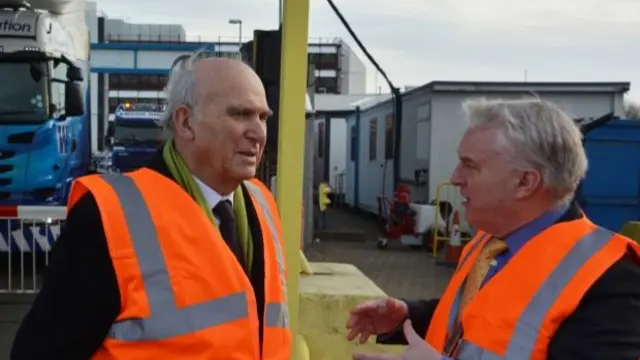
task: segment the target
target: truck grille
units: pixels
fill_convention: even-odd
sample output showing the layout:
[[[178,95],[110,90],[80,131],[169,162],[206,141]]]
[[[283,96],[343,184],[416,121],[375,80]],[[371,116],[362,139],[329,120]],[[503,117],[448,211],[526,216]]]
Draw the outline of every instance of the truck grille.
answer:
[[[0,150],[0,160],[1,160],[9,159],[15,156],[15,151],[11,150]]]

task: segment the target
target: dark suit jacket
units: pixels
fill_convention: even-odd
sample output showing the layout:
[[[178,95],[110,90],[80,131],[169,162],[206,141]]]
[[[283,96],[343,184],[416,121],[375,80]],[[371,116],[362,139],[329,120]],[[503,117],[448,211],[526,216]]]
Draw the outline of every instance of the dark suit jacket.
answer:
[[[575,312],[564,321],[552,338],[549,346],[548,360],[640,360],[640,268],[634,254],[628,254],[612,266],[587,292]],[[438,299],[430,300],[406,301],[409,305],[410,318],[417,333],[424,337],[433,314],[438,303]],[[406,344],[401,329],[385,338],[381,343],[392,344]],[[582,217],[582,212],[574,203],[569,211],[559,221],[569,221]]]
[[[42,288],[21,325],[16,336],[11,353],[11,360],[88,360],[102,344],[111,326],[121,311],[120,295],[114,268],[110,257],[99,211],[94,197],[88,192],[77,203],[70,212],[61,233],[54,246]],[[256,297],[258,317],[262,322],[264,309],[264,264],[262,235],[256,212],[251,201],[245,201],[250,229],[254,244],[254,260],[250,277]],[[173,179],[162,159],[159,155],[147,167],[169,178]],[[247,189],[243,187],[245,198],[250,198]],[[262,344],[262,327],[260,327],[260,341]]]

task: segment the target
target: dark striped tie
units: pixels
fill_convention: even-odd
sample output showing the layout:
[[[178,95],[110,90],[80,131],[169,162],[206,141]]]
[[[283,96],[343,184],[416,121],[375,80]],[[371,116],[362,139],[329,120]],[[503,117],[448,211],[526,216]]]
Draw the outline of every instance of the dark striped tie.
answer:
[[[235,216],[233,210],[233,206],[229,200],[222,200],[214,207],[213,211],[214,215],[218,218],[220,222],[219,227],[220,233],[227,244],[236,257],[239,263],[245,268],[243,253],[239,242],[237,229]]]

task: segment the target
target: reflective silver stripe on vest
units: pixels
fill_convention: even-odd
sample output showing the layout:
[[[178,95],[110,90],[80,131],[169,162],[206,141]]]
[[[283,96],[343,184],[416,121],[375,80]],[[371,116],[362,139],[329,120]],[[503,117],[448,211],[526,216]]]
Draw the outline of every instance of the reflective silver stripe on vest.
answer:
[[[126,319],[114,323],[109,332],[108,337],[116,340],[131,341],[159,340],[191,333],[248,317],[248,301],[244,292],[233,294],[206,302],[180,309],[176,307],[175,299],[155,226],[140,190],[132,179],[124,175],[114,174],[101,176],[104,181],[112,187],[121,205],[142,276],[143,284],[149,304],[150,316],[146,318]]]
[[[506,359],[489,351],[485,350],[474,344],[469,342],[463,341],[461,344],[461,349],[456,359],[459,360],[506,360]],[[520,360],[529,359],[529,357],[522,354],[522,355],[507,359],[509,360]]]
[[[541,286],[530,301],[518,320],[504,356],[499,356],[481,348],[469,342],[462,342],[458,360],[511,360],[528,359],[532,357],[537,338],[544,320],[563,290],[587,261],[602,249],[611,239],[614,233],[599,227],[578,241],[553,271]]]
[[[273,244],[275,249],[281,288],[283,292],[284,303],[267,303],[265,307],[265,326],[270,327],[289,327],[289,316],[287,302],[288,298],[287,291],[287,286],[285,266],[285,262],[281,245],[281,240],[275,225],[274,214],[271,213],[267,200],[259,187],[248,181],[243,182],[251,194],[255,197],[261,208],[273,239]]]
[[[150,309],[150,314],[148,318],[122,320],[113,324],[108,336],[113,339],[129,341],[156,340],[187,334],[235,320],[246,318],[248,314],[248,302],[245,293],[238,293],[181,309],[177,309],[175,299],[155,226],[140,190],[132,179],[124,175],[102,175],[102,177],[114,190],[122,207],[133,246],[143,279],[144,286]]]

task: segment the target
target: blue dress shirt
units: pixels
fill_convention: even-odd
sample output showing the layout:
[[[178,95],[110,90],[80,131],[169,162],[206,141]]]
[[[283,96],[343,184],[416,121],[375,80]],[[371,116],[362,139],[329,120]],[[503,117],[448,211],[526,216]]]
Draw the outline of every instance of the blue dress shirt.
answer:
[[[483,282],[483,285],[494,276],[497,272],[501,270],[512,257],[531,239],[557,222],[569,209],[569,205],[565,205],[561,207],[547,212],[528,224],[515,231],[510,235],[506,237],[506,242],[508,246],[508,250],[496,257],[495,265],[490,268]]]

